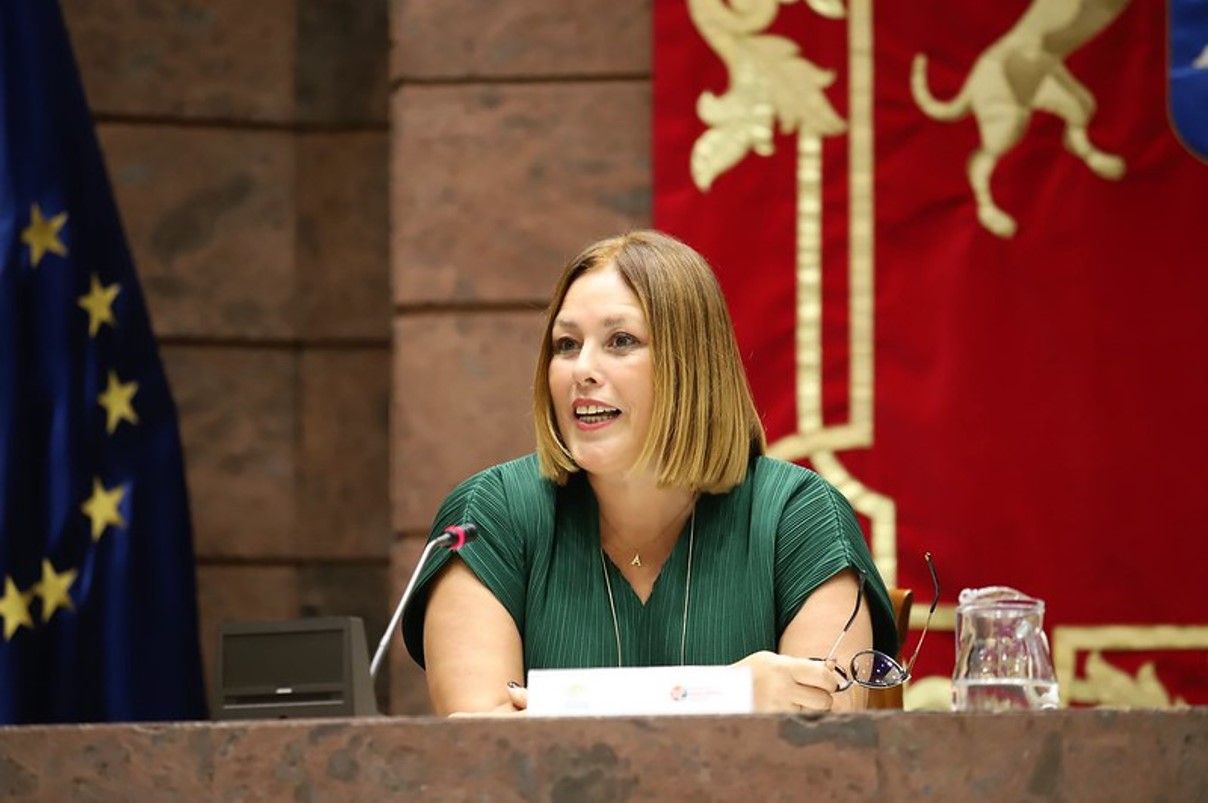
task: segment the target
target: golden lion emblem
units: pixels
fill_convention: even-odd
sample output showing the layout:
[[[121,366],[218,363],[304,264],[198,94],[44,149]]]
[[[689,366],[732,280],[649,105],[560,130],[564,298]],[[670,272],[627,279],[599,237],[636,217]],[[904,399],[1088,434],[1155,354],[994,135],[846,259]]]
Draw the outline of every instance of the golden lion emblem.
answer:
[[[1020,141],[1034,109],[1055,114],[1065,122],[1064,146],[1100,177],[1118,181],[1125,173],[1125,163],[1121,157],[1097,149],[1088,138],[1087,126],[1096,109],[1096,100],[1063,63],[1067,56],[1106,28],[1124,9],[1130,0],[1034,0],[1013,28],[986,49],[977,60],[958,94],[947,102],[935,98],[928,87],[926,55],[917,53],[912,64],[911,89],[916,103],[924,113],[936,120],[952,121],[972,112],[978,124],[981,145],[970,157],[966,169],[982,226],[1004,239],[1013,236],[1018,224],[996,204],[990,191],[990,177],[999,159]]]

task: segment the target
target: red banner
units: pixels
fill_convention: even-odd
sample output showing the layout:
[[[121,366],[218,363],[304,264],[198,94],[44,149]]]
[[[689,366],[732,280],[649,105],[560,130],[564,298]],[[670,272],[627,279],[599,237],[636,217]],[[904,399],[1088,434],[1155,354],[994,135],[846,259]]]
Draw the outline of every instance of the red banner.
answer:
[[[655,5],[655,224],[699,248],[714,265],[725,290],[774,453],[812,465],[841,488],[865,518],[874,554],[889,583],[915,589],[916,608],[925,608],[931,588],[921,555],[933,551],[944,590],[939,633],[919,659],[925,679],[910,692],[918,706],[943,702],[953,661],[951,608],[960,589],[1003,583],[1044,599],[1063,700],[1070,704],[1161,705],[1208,702],[1208,633],[1202,575],[1208,504],[1201,463],[1208,448],[1208,313],[1207,166],[1181,144],[1167,114],[1167,16],[1162,0],[1018,0],[977,4],[931,1],[874,4],[871,0],[658,0]]]

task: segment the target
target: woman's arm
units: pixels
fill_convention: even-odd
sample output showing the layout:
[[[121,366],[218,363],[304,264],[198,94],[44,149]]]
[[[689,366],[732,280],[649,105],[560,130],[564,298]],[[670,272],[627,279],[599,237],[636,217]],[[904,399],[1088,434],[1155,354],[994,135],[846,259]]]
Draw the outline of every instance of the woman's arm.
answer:
[[[433,581],[424,622],[424,653],[429,694],[436,714],[485,713],[512,706],[507,683],[524,683],[523,645],[514,621],[508,611],[460,559],[454,557]]]
[[[858,593],[858,579],[850,568],[830,578],[812,592],[782,634],[778,651],[782,655],[809,658],[819,658],[827,655],[855,606]],[[835,663],[849,675],[852,657],[858,652],[873,647],[871,619],[866,598],[855,620],[835,651]],[[853,684],[847,691],[833,695],[832,710],[845,711],[865,709],[867,702],[867,691],[862,687]]]
[[[841,682],[831,666],[838,665],[848,672],[852,656],[857,652],[872,646],[871,620],[863,607],[836,651],[833,662],[824,663],[816,659],[826,657],[855,606],[858,585],[853,573],[847,570],[826,581],[809,595],[782,635],[778,652],[760,651],[736,663],[751,669],[754,687],[755,707],[758,712],[813,710],[851,711],[866,708],[866,691],[855,684],[843,692],[835,691]]]
[[[779,652],[755,652],[738,662],[739,667],[749,667],[755,687],[755,711],[852,711],[865,709],[868,694],[859,686],[851,686],[842,692],[835,691],[842,681],[831,667],[838,665],[847,673],[855,653],[872,646],[872,622],[863,607],[835,652],[834,662],[824,663],[816,659],[825,657],[855,607],[856,581],[852,571],[844,571],[814,589],[781,635]]]

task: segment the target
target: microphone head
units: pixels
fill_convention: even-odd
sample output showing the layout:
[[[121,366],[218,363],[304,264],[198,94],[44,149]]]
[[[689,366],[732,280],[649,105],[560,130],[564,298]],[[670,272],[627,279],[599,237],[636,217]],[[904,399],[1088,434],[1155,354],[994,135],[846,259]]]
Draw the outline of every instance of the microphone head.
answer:
[[[460,549],[467,543],[475,539],[478,534],[476,526],[470,522],[463,525],[451,525],[445,528],[442,532],[442,536],[447,536],[449,541],[446,547],[452,551],[456,551]]]
[[[478,537],[478,531],[476,525],[468,522],[462,526],[462,528],[464,539],[463,545],[474,540]]]

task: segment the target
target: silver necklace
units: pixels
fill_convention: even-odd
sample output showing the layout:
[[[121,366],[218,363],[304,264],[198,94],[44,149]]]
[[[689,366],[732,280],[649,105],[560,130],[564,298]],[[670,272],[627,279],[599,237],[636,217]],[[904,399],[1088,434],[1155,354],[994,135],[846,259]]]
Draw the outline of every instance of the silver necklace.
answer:
[[[681,632],[680,666],[685,665],[686,645],[686,629],[687,625],[690,593],[694,542],[695,508],[693,510],[690,521],[690,530],[682,625]],[[617,657],[617,667],[623,667],[621,640],[619,630],[619,624],[615,608],[615,604],[606,558],[602,544],[599,549],[603,574],[605,580],[616,643]]]

